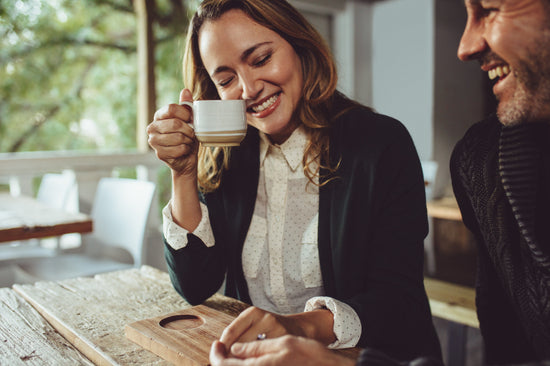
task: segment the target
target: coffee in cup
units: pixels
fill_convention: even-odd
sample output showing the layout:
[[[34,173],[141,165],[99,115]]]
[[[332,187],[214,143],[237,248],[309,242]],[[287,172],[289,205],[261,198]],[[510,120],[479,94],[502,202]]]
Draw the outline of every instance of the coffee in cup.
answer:
[[[179,104],[189,106],[193,112],[193,127],[198,141],[205,146],[238,146],[245,137],[247,128],[246,115],[246,102],[243,100],[199,100],[192,102],[182,102]]]

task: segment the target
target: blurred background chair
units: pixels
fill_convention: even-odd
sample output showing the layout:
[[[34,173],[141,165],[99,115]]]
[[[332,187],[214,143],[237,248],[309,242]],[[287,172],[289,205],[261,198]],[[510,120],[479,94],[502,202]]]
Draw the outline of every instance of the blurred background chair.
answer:
[[[36,195],[37,200],[52,207],[63,209],[67,209],[69,205],[71,194],[75,192],[76,188],[76,181],[73,172],[64,172],[59,174],[51,173],[44,174],[38,189],[37,196]]]
[[[70,171],[65,171],[60,174],[48,173],[43,176],[36,195],[37,200],[51,207],[70,212],[79,212],[78,201],[78,189],[74,172]],[[65,249],[80,246],[81,242],[80,234],[67,234],[62,236],[42,239],[40,241],[40,246],[53,249]]]
[[[146,226],[156,186],[153,182],[130,179],[109,177],[100,179],[94,198],[91,214],[94,224],[93,233],[82,236],[82,245],[78,253],[64,252],[50,258],[39,258],[21,261],[17,265],[17,282],[32,283],[41,280],[58,280],[82,276],[90,276],[100,273],[141,266],[145,250],[144,246]]]

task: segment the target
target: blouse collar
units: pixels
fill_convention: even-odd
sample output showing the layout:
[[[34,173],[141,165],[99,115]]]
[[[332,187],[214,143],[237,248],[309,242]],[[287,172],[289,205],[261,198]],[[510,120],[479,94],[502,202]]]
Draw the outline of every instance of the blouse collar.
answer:
[[[283,155],[288,165],[293,172],[299,167],[302,162],[304,153],[308,139],[306,134],[302,126],[299,126],[284,143],[280,145],[276,144],[272,144],[266,134],[260,131],[259,133],[260,137],[260,164],[263,165],[266,157],[274,149],[279,149]]]

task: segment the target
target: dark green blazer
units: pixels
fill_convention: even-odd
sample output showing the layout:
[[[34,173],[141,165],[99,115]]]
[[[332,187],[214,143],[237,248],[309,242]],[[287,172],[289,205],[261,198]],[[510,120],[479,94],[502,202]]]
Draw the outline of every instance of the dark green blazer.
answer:
[[[324,287],[326,295],[347,303],[356,311],[362,322],[362,334],[358,345],[374,347],[398,359],[409,359],[421,355],[433,355],[440,358],[440,346],[433,327],[429,306],[423,284],[423,241],[428,231],[424,182],[419,159],[411,138],[404,126],[392,118],[375,113],[365,108],[355,108],[337,119],[330,131],[330,152],[333,167],[340,161],[335,178],[320,188],[318,247]],[[226,295],[251,303],[242,268],[241,255],[244,242],[254,209],[259,175],[259,137],[256,129],[250,128],[242,145],[232,150],[230,169],[223,174],[222,184],[218,190],[202,197],[207,205],[216,242],[213,247],[207,248],[195,235],[189,234],[189,246],[176,251],[166,244],[166,257],[171,278],[176,290],[192,304],[199,304],[212,295],[221,285],[227,272]]]

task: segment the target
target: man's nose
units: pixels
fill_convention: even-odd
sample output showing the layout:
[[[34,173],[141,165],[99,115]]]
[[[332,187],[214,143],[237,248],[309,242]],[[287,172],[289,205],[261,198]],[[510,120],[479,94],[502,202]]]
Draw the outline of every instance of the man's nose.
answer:
[[[487,48],[487,44],[485,39],[483,35],[483,25],[478,22],[473,22],[470,20],[468,20],[463,34],[461,38],[457,53],[458,58],[463,61],[468,61],[478,59],[481,55]]]

